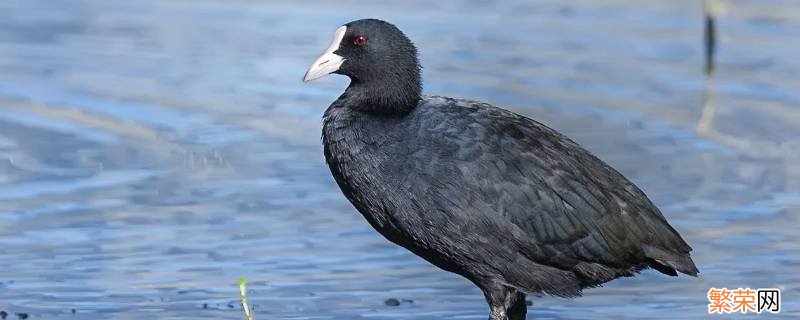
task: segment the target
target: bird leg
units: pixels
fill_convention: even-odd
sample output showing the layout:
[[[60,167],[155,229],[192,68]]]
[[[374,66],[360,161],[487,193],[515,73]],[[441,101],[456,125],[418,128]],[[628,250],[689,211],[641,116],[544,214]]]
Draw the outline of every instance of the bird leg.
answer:
[[[514,289],[500,285],[493,285],[483,290],[487,301],[490,307],[490,316],[489,320],[526,320],[527,308],[525,298],[525,294]]]
[[[507,320],[506,313],[506,309],[504,305],[493,305],[489,307],[491,308],[489,320]]]
[[[490,309],[490,316],[489,320],[507,320],[506,307],[508,304],[510,296],[510,290],[503,285],[495,282],[491,282],[487,283],[480,283],[479,285],[483,292]]]
[[[527,303],[525,299],[525,294],[521,292],[514,292],[512,299],[507,311],[508,320],[525,320],[527,313]]]

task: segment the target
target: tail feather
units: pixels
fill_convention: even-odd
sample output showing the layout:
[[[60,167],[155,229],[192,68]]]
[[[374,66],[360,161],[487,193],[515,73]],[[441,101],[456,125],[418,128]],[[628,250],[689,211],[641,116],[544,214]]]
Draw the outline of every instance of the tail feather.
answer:
[[[644,250],[647,257],[650,258],[650,267],[668,275],[675,276],[677,275],[676,271],[687,275],[696,277],[700,272],[692,260],[688,252],[682,254],[669,252],[659,248],[651,246],[645,246]]]

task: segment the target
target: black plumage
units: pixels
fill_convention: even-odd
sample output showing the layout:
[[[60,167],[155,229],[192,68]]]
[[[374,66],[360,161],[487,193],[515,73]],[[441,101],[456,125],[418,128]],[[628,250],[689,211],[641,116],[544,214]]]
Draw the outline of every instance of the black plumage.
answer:
[[[342,65],[334,72],[350,76],[350,87],[325,111],[323,131],[324,154],[332,173],[345,196],[379,233],[442,269],[462,275],[477,285],[484,293],[491,310],[491,319],[525,319],[525,293],[542,293],[567,297],[579,296],[583,288],[592,287],[622,276],[631,276],[648,266],[668,275],[699,273],[688,253],[692,250],[642,191],[611,167],[565,136],[534,120],[485,103],[444,97],[421,95],[420,70],[414,45],[392,24],[369,18],[349,23],[337,49],[332,52],[343,59]],[[360,36],[368,40],[362,45],[355,39]]]

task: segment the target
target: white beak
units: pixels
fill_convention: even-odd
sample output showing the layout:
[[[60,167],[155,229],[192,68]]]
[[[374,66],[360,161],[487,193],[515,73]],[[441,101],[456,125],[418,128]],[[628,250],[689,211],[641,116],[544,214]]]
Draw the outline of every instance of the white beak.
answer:
[[[345,60],[344,58],[334,53],[339,47],[342,40],[346,32],[347,26],[341,26],[336,30],[331,44],[323,53],[320,57],[315,60],[304,76],[303,81],[306,82],[317,79],[333,72],[337,71]]]

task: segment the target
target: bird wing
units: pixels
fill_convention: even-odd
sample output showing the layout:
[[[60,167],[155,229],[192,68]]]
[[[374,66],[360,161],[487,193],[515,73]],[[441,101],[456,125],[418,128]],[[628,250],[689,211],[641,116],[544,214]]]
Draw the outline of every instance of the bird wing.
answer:
[[[695,276],[698,271],[689,257],[691,249],[641,190],[608,165],[566,137],[536,121],[484,103],[447,99],[446,103],[437,100],[440,117],[430,116],[419,130],[425,131],[426,143],[440,149],[432,159],[430,155],[418,160],[429,185],[438,186],[427,193],[439,203],[451,203],[438,211],[458,210],[467,215],[448,212],[452,223],[457,219],[503,219],[499,222],[512,235],[519,230],[524,236],[514,236],[512,243],[520,244],[519,250],[528,258],[537,263],[577,273],[589,287],[623,275],[629,275],[647,265],[674,276],[675,270]],[[429,163],[449,163],[434,166]]]

